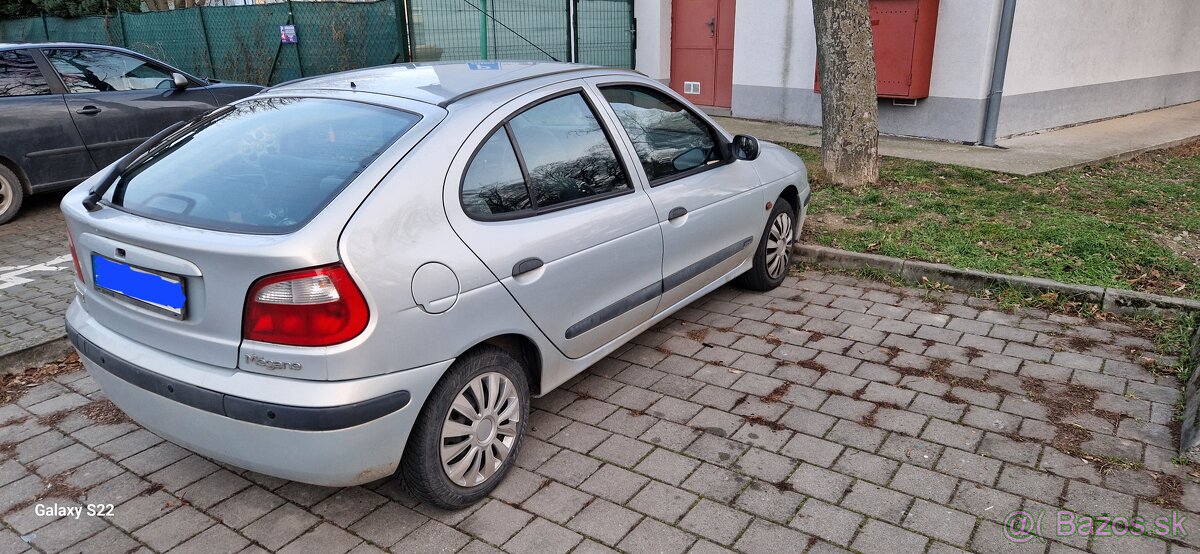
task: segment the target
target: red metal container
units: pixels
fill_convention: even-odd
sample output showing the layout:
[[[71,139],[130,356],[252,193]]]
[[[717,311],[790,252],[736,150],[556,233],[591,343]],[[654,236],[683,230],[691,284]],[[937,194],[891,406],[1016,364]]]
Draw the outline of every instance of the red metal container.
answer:
[[[882,98],[919,99],[928,97],[939,5],[939,0],[869,0],[877,76],[877,95]],[[820,93],[819,73],[814,89]]]

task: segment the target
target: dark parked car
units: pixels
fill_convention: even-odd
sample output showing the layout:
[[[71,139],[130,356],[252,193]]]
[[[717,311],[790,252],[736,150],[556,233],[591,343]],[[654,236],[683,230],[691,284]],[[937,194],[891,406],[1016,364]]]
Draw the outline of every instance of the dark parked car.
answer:
[[[71,187],[132,150],[141,142],[174,123],[191,118],[226,103],[255,94],[263,88],[255,85],[222,83],[195,77],[127,49],[89,44],[51,43],[43,44],[0,44],[0,225],[16,215],[26,195]]]

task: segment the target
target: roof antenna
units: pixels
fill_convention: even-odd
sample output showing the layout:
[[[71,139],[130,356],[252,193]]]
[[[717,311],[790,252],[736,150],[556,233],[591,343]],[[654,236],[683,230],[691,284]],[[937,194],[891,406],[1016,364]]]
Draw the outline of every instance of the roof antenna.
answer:
[[[356,89],[356,84],[352,81],[351,80],[350,85],[351,89]]]

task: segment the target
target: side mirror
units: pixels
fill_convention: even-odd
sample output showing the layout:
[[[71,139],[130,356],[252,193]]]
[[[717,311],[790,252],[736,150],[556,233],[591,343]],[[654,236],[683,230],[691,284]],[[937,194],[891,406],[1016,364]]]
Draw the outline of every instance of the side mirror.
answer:
[[[174,71],[171,75],[174,89],[181,90],[188,88],[189,84],[189,80],[182,74]]]
[[[760,151],[760,146],[758,140],[754,137],[746,135],[736,135],[732,142],[732,148],[735,159],[751,161],[756,159],[759,155]]]

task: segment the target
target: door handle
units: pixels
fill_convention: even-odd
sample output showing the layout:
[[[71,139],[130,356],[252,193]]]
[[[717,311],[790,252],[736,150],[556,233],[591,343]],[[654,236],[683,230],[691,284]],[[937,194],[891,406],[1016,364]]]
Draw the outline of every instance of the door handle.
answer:
[[[103,110],[94,106],[88,105],[76,111],[77,114],[86,115],[94,115],[99,113]]]
[[[680,218],[684,216],[688,213],[687,209],[683,207],[676,207],[669,211],[668,220],[674,220]]]
[[[710,31],[710,38],[711,38],[715,36],[715,16],[710,18],[710,20],[707,24],[708,27],[709,25]]]
[[[544,264],[542,260],[535,257],[527,258],[520,261],[515,264],[512,271],[512,275],[515,276],[529,272],[541,268]]]

